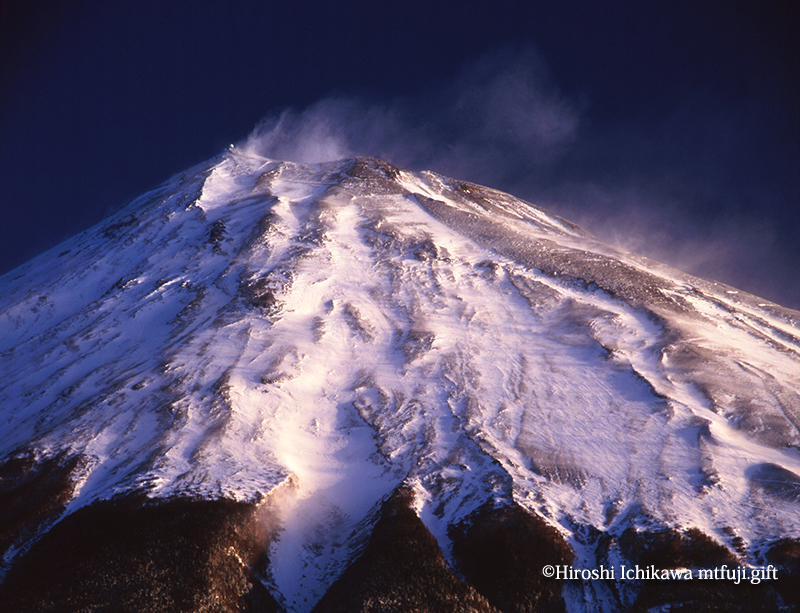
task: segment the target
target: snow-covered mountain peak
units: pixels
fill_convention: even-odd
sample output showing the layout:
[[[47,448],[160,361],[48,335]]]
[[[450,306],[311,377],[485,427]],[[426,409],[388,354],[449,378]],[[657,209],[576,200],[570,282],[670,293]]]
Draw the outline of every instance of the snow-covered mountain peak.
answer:
[[[406,172],[371,157],[311,165],[273,161],[234,150],[173,178],[112,217],[0,279],[0,357],[5,375],[0,387],[0,457],[33,451],[43,458],[65,452],[85,459],[68,511],[126,492],[143,490],[156,499],[180,495],[259,501],[284,491],[280,513],[283,531],[271,550],[274,584],[290,610],[304,610],[300,596],[320,598],[351,554],[341,544],[400,483],[413,488],[417,513],[446,550],[450,527],[486,503],[519,503],[579,543],[578,524],[615,535],[642,523],[699,528],[729,545],[734,536],[755,548],[777,534],[800,537],[800,314],[628,254],[620,254],[563,219],[499,191],[426,173]]]

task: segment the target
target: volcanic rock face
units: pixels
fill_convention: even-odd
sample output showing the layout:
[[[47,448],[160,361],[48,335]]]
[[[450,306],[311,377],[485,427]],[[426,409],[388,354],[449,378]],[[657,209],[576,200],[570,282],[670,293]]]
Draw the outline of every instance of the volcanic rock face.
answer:
[[[748,610],[753,604],[778,610],[792,602],[800,539],[800,314],[613,249],[560,218],[501,192],[428,173],[412,173],[366,158],[312,166],[276,162],[233,150],[150,191],[111,218],[0,279],[0,545],[3,549],[0,601],[15,611],[575,611],[645,610],[668,605]],[[629,567],[652,559],[671,568],[778,564],[780,580],[745,586],[611,580],[545,580],[543,565]]]

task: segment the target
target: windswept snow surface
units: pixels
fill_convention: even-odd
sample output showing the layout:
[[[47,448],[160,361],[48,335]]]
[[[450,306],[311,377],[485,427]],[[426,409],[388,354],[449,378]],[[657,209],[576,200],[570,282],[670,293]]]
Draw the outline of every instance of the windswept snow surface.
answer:
[[[447,552],[446,528],[489,500],[515,500],[560,528],[580,553],[579,523],[617,533],[647,517],[674,526],[695,526],[727,543],[736,534],[752,547],[781,536],[800,536],[800,314],[607,247],[566,221],[500,192],[427,173],[404,172],[371,158],[310,166],[276,162],[232,150],[165,183],[109,219],[0,279],[0,457],[31,447],[44,457],[65,449],[91,458],[69,510],[140,487],[156,498],[182,494],[250,500],[278,499],[283,528],[271,551],[272,585],[290,611],[308,611],[352,558],[353,535],[366,532],[380,502],[402,481],[417,492],[417,512]]]

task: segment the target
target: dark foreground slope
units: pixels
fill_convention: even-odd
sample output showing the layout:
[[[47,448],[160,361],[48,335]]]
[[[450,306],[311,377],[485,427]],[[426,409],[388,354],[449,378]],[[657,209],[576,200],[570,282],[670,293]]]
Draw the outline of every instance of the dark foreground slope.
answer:
[[[447,563],[436,541],[415,513],[413,492],[401,487],[383,503],[373,530],[361,552],[314,606],[313,613],[561,613],[567,610],[563,592],[564,585],[599,595],[607,590],[615,596],[604,603],[606,610],[645,612],[668,606],[675,611],[792,611],[800,583],[800,540],[777,541],[765,558],[779,568],[779,580],[755,585],[719,580],[662,580],[629,583],[621,593],[615,581],[546,579],[541,573],[545,565],[573,566],[575,554],[560,533],[521,507],[485,505],[451,531],[455,569]],[[252,505],[222,500],[175,499],[157,502],[132,496],[96,503],[72,513],[40,538],[16,563],[0,585],[0,611],[66,613],[116,611],[151,613],[274,613],[284,610],[261,581],[271,573],[267,546],[274,526],[265,513]],[[606,568],[613,567],[607,553],[617,546],[630,567],[655,568],[734,568],[743,564],[734,554],[698,530],[680,531],[664,529],[654,532],[625,532],[616,544],[599,538],[599,557]]]
[[[156,503],[135,496],[99,503],[82,508],[65,518],[32,546],[11,569],[0,585],[0,600],[4,611],[32,612],[125,611],[137,612],[197,611],[279,611],[277,604],[260,582],[251,580],[250,568],[265,551],[265,541],[251,505],[222,500],[175,499]]]

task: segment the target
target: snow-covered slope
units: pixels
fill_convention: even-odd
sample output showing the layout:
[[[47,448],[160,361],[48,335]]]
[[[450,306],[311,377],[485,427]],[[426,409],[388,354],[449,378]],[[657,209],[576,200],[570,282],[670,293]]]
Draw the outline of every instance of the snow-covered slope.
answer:
[[[309,166],[268,160],[234,150],[174,178],[112,217],[0,279],[0,459],[32,449],[42,459],[64,452],[86,458],[66,513],[121,493],[144,489],[153,498],[187,495],[254,502],[278,496],[281,533],[271,546],[271,587],[289,611],[308,611],[354,556],[347,537],[366,529],[380,503],[402,482],[414,489],[417,513],[449,556],[447,529],[488,501],[515,501],[559,528],[582,558],[583,525],[614,535],[649,520],[676,527],[697,527],[731,547],[733,538],[753,556],[763,544],[782,536],[800,537],[800,314],[608,247],[561,218],[500,192],[428,173],[404,172],[371,158]]]

